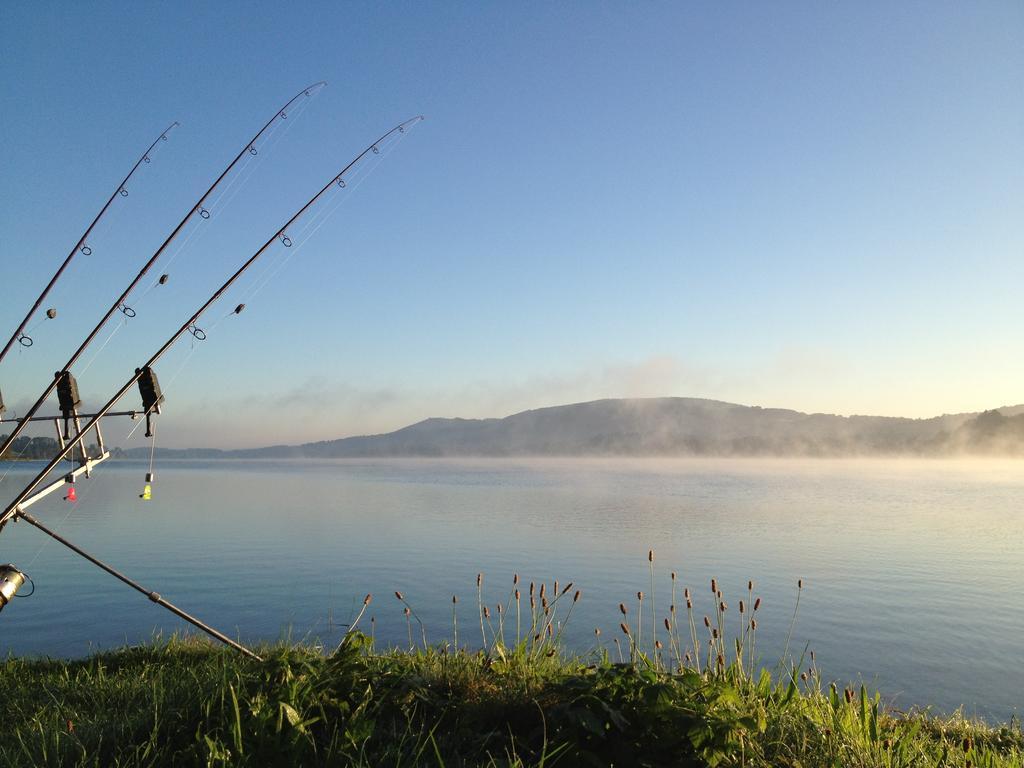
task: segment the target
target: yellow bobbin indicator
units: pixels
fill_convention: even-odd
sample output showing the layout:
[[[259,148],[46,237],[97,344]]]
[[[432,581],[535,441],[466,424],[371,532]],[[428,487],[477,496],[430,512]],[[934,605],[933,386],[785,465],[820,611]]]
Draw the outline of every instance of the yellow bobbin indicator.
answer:
[[[146,484],[141,495],[140,493],[140,498],[147,501],[151,500],[152,496],[151,484]]]

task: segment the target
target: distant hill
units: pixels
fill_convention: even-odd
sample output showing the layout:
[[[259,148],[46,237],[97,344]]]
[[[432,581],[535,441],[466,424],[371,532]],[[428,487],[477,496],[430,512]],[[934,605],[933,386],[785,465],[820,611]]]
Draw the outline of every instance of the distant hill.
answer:
[[[431,418],[387,434],[355,437],[298,445],[222,451],[210,449],[183,450],[157,449],[161,456],[184,458],[334,458],[359,457],[534,456],[838,456],[984,454],[1024,455],[1024,406],[1018,405],[980,413],[946,415],[925,419],[817,414],[691,398],[653,398],[649,399],[610,399],[530,410],[499,419]],[[148,448],[116,452],[121,457],[148,456]]]

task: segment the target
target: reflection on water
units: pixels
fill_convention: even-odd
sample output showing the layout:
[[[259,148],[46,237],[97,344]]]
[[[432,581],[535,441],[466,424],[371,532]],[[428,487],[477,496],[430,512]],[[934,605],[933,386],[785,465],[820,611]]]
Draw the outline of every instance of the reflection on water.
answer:
[[[460,640],[479,643],[475,574],[484,572],[484,599],[493,609],[508,598],[514,572],[529,581],[571,581],[585,593],[564,634],[577,650],[593,649],[595,626],[609,639],[619,620],[617,604],[650,589],[646,552],[654,547],[658,573],[654,594],[659,619],[669,611],[671,569],[694,591],[700,616],[712,609],[709,581],[715,576],[733,606],[752,577],[762,598],[759,647],[765,664],[777,661],[792,614],[798,577],[805,583],[792,647],[799,653],[809,644],[826,676],[874,683],[899,706],[924,705],[1006,719],[1020,706],[1024,651],[1024,511],[1024,466],[1015,462],[706,460],[654,461],[384,460],[380,461],[168,463],[159,470],[152,503],[138,500],[145,467],[127,462],[105,467],[80,484],[76,507],[55,498],[39,503],[32,512],[69,538],[200,617],[250,642],[288,637],[334,643],[368,591],[376,596],[370,610],[378,642],[407,643],[405,619],[392,591],[400,589],[426,623],[430,641],[450,636],[452,594],[460,595]],[[78,655],[180,629],[178,620],[24,523],[9,526],[0,537],[0,562],[12,561],[36,579],[36,595],[15,602],[0,614],[0,653]],[[0,492],[9,498],[35,467],[14,465]]]

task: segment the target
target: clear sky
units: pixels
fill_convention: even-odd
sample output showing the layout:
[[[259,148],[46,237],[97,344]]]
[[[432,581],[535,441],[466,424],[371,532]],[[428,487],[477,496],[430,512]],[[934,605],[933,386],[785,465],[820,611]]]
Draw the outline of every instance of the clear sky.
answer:
[[[141,172],[51,300],[60,315],[32,331],[37,344],[8,357],[0,373],[7,405],[23,408],[213,179],[280,105],[310,82],[329,81],[264,151],[169,267],[158,266],[133,299],[138,313],[77,376],[86,399],[100,402],[313,193],[373,139],[406,117],[426,115],[279,272],[284,246],[273,248],[256,278],[273,278],[255,296],[248,281],[210,312],[202,344],[182,342],[158,368],[169,401],[160,426],[164,446],[245,446],[386,431],[428,416],[501,416],[527,408],[606,397],[695,396],[809,411],[925,416],[1024,402],[1024,3],[972,3],[46,3],[8,2],[0,6],[0,170],[4,340],[140,151],[173,119],[181,123]],[[138,297],[165,270],[170,283]],[[242,316],[225,317],[239,300],[248,303]]]

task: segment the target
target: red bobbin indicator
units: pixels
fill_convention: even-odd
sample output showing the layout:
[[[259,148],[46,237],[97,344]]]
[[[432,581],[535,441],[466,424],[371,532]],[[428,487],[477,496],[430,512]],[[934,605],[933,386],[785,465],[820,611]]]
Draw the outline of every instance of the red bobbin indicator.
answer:
[[[72,485],[69,490],[66,496],[65,495],[65,500],[72,502],[77,502],[77,495],[76,491],[75,486]]]

